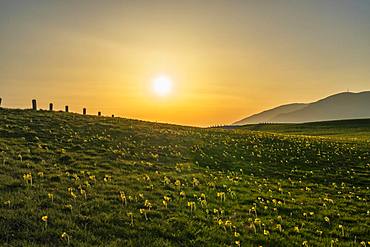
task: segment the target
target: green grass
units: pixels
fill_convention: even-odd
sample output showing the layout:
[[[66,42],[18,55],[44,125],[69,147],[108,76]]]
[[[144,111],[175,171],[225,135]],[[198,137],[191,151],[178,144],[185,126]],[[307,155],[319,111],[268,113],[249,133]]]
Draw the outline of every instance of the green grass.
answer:
[[[254,124],[246,125],[238,127],[233,127],[235,128],[247,130],[289,134],[302,135],[322,136],[339,138],[354,139],[361,139],[365,140],[370,141],[370,119],[357,119],[353,120],[342,120],[319,122],[306,123],[294,124]]]
[[[4,246],[144,246],[237,246],[239,242],[243,246],[358,246],[370,242],[370,177],[370,146],[368,138],[352,138],[349,130],[339,139],[326,137],[267,133],[262,131],[210,129],[193,128],[116,118],[105,118],[58,112],[0,109],[0,243]],[[27,173],[32,175],[32,186],[27,177]],[[42,216],[48,216],[47,222],[42,220]]]

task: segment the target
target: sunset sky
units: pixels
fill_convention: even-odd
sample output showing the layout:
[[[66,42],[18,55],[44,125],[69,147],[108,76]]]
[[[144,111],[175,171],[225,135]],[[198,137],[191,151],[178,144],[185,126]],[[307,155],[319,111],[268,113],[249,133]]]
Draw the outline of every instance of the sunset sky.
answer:
[[[40,107],[45,108],[52,101],[58,110],[69,104],[70,111],[81,112],[84,106],[91,115],[100,111],[104,114],[155,121],[201,126],[230,123],[249,115],[284,103],[312,101],[342,91],[361,91],[370,90],[370,0],[364,0],[185,0],[136,0],[132,1],[54,0],[0,0],[0,96],[5,107],[20,108],[30,107],[32,98],[38,99]],[[172,90],[164,95],[156,93],[152,85],[161,75],[172,81]]]

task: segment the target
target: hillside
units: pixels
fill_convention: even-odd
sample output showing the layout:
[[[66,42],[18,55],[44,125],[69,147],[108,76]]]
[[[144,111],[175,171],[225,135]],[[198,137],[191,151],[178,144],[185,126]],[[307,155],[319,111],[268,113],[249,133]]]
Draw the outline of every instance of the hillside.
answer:
[[[283,113],[287,113],[295,111],[303,108],[307,105],[306,104],[300,103],[295,103],[291,104],[283,105],[272,109],[264,111],[260,113],[250,116],[239,121],[234,123],[234,125],[254,124],[267,122],[277,116]]]
[[[370,142],[370,119],[352,119],[350,120],[341,120],[331,121],[315,122],[292,124],[294,123],[258,124],[252,124],[240,126],[230,126],[224,128],[239,129],[257,131],[269,132],[274,133],[279,133],[299,135],[320,136],[339,138],[343,138],[348,139],[348,138],[355,139],[353,138],[366,140]]]
[[[349,119],[370,118],[370,91],[364,91],[366,92],[354,93],[348,92],[336,94],[312,103],[306,104],[292,104],[272,109],[244,119],[233,124],[235,125],[239,125],[261,123],[297,123],[334,120]],[[291,108],[292,105],[297,107],[297,109]],[[282,113],[280,109],[285,109]]]
[[[370,155],[370,145],[367,140],[346,138],[341,140],[321,137],[291,136],[239,129],[233,130],[194,128],[124,119],[99,117],[60,112],[0,109],[0,243],[4,246],[249,246],[326,246],[334,245],[351,246],[370,241],[369,193]]]

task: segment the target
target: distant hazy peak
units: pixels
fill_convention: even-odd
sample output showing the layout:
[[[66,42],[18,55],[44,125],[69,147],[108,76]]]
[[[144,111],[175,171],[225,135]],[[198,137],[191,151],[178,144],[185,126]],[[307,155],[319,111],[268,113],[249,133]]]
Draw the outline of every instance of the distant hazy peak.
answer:
[[[278,107],[255,114],[234,123],[234,125],[240,125],[262,123],[266,122],[281,123],[294,123],[309,122],[360,118],[370,118],[370,91],[358,92],[360,93],[348,92],[343,92],[329,96],[314,102],[305,104],[303,103],[296,103],[278,106]]]

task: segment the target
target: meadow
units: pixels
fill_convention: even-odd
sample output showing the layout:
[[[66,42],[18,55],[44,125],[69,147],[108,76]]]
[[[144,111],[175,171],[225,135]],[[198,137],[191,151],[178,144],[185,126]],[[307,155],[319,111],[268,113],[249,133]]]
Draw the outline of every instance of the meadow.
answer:
[[[367,135],[366,124],[361,133],[353,129],[338,130],[341,134],[336,137],[321,134],[309,127],[295,132],[241,128],[234,129],[212,128],[197,128],[155,123],[119,118],[88,116],[70,113],[41,111],[0,109],[0,242],[2,246],[364,246],[370,246],[370,139]]]

